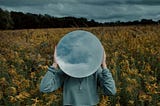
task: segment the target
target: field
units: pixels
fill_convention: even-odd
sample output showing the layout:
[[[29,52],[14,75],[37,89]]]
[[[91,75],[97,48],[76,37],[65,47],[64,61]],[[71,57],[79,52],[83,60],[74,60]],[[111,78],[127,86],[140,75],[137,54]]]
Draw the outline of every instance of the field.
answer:
[[[0,105],[11,106],[51,106],[49,105],[58,106],[62,106],[62,88],[54,92],[46,94],[39,92],[39,85],[42,78],[45,74],[47,70],[48,66],[52,65],[53,59],[54,47],[58,42],[65,34],[69,32],[77,29],[81,29],[89,31],[95,34],[101,41],[105,49],[107,57],[107,61],[106,62],[108,67],[112,73],[116,84],[117,90],[117,94],[114,96],[104,96],[100,94],[101,100],[98,106],[160,106],[160,25],[149,25],[144,26],[124,26],[106,27],[84,28],[76,28],[46,29],[14,30],[0,31]]]

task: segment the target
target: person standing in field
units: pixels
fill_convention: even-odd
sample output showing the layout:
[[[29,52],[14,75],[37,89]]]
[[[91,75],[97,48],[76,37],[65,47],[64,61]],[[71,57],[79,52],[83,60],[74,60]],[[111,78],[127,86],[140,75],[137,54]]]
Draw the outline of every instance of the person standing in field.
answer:
[[[63,105],[66,106],[93,106],[97,105],[99,101],[98,90],[98,86],[103,89],[104,95],[115,95],[116,91],[115,83],[113,79],[112,75],[110,71],[107,67],[106,62],[106,55],[104,50],[102,63],[98,70],[93,74],[87,77],[81,78],[76,78],[66,75],[62,70],[58,68],[58,66],[57,62],[55,58],[56,54],[56,48],[55,46],[54,58],[54,62],[48,69],[48,71],[43,78],[40,84],[40,91],[45,93],[54,91],[61,87],[63,87]]]

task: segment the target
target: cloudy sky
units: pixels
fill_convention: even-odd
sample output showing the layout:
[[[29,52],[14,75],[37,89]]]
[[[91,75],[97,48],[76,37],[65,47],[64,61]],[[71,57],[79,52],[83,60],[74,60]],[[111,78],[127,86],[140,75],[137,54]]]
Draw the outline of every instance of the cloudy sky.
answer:
[[[160,0],[0,0],[0,7],[7,10],[11,11],[15,11],[28,12],[38,14],[48,14],[52,16],[59,17],[71,16],[78,17],[84,17],[88,19],[93,19],[97,21],[102,22],[119,21],[117,20],[124,21],[128,21],[139,20],[144,18],[147,19],[160,20]]]

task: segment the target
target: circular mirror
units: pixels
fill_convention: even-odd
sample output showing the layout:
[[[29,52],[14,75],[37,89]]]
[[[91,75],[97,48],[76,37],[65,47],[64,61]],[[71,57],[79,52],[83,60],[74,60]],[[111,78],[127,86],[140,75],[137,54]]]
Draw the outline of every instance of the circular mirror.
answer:
[[[92,74],[97,71],[101,64],[103,55],[103,48],[100,41],[99,40],[96,36],[91,33],[87,31],[79,30],[75,30],[77,31],[73,31],[65,35],[59,42],[57,46],[56,54],[56,59],[59,66],[63,72],[70,76],[78,78],[86,77]]]

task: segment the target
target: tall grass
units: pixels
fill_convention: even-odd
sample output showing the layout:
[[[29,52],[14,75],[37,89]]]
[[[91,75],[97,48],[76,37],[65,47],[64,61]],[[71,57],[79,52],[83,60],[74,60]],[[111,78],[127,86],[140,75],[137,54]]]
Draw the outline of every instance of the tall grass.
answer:
[[[86,28],[50,29],[40,29],[20,30],[0,31],[0,93],[0,105],[13,106],[51,106],[49,105],[58,106],[62,106],[62,88],[54,92],[46,94],[39,92],[39,85],[42,78],[53,61],[54,47],[58,42],[65,34],[69,32],[77,29],[81,29],[89,31],[95,34],[101,41],[105,49],[107,57],[107,61],[106,62],[108,67],[112,73],[116,84],[117,90],[117,94],[111,97],[100,95],[101,99],[99,106],[127,106],[160,106],[160,41],[160,26],[159,25],[155,26],[134,26],[108,27]]]

